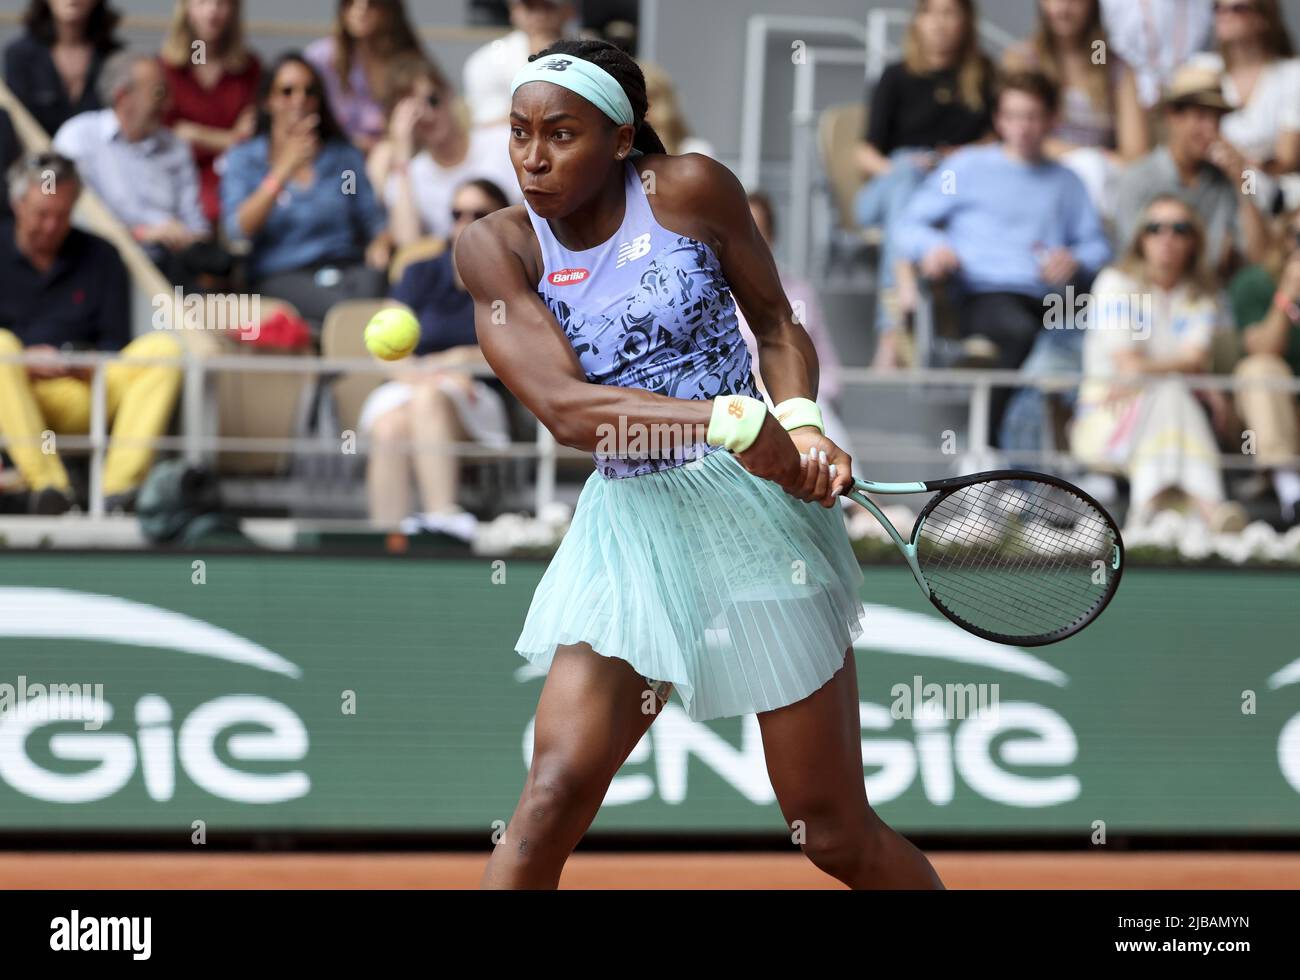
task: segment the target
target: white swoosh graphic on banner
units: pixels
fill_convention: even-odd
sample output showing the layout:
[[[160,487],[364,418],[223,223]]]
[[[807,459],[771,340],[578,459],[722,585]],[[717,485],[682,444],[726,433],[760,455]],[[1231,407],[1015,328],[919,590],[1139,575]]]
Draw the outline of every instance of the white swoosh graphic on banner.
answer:
[[[168,649],[228,661],[300,679],[301,668],[272,651],[229,631],[190,616],[122,598],[61,589],[0,587],[0,637],[84,640]]]
[[[987,667],[1064,687],[1068,684],[1068,676],[1057,668],[1018,648],[995,643],[973,635],[944,619],[882,605],[864,604],[866,612],[861,620],[863,633],[854,644],[854,649],[882,653],[932,657]]]
[[[1280,669],[1269,678],[1268,683],[1270,688],[1277,689],[1300,681],[1300,658]]]

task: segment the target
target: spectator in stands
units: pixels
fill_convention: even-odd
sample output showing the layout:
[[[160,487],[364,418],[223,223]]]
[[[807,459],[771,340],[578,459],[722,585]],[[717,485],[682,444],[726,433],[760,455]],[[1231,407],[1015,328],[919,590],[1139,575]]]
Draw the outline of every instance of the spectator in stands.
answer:
[[[955,274],[964,293],[960,330],[962,337],[985,337],[997,346],[993,364],[1004,369],[1019,369],[1042,333],[1051,297],[1072,286],[1081,292],[1112,255],[1100,218],[1081,181],[1071,170],[1045,156],[1044,145],[1055,123],[1059,95],[1056,86],[1039,72],[1009,75],[1001,82],[994,121],[1001,143],[967,148],[953,154],[918,190],[899,222],[899,251],[928,280],[943,280]],[[991,404],[991,433],[996,433],[1010,391],[996,389]],[[916,297],[902,298],[910,306]]]
[[[1241,254],[1250,261],[1258,261],[1267,245],[1267,226],[1256,205],[1251,183],[1245,176],[1249,161],[1220,135],[1220,120],[1231,108],[1222,94],[1220,74],[1203,66],[1187,65],[1177,71],[1163,102],[1168,142],[1131,166],[1121,175],[1117,192],[1115,231],[1117,241],[1131,241],[1146,202],[1157,195],[1172,194],[1183,197],[1198,213],[1207,230],[1208,260],[1212,271],[1222,278],[1230,275]]]
[[[1070,452],[1088,465],[1124,473],[1130,482],[1130,525],[1141,525],[1159,510],[1186,499],[1214,532],[1240,530],[1246,523],[1242,506],[1226,501],[1215,433],[1204,408],[1193,393],[1188,378],[1209,370],[1214,333],[1226,320],[1211,273],[1205,268],[1206,234],[1196,210],[1176,195],[1161,195],[1140,210],[1137,230],[1121,262],[1098,275],[1092,294],[1092,316],[1087,325],[1084,352],[1085,381],[1070,433]],[[1141,377],[1159,379],[1142,387],[1133,382]]]
[[[253,136],[256,124],[256,96],[262,68],[257,56],[244,44],[241,0],[176,0],[171,27],[162,45],[161,57],[172,101],[163,121],[176,135],[190,145],[200,176],[200,198],[205,217],[215,225],[220,215],[219,177],[214,166],[216,159],[234,145]]]
[[[328,309],[342,299],[383,296],[386,291],[385,271],[392,251],[384,214],[367,179],[362,153],[347,141],[325,102],[322,82],[312,65],[296,52],[282,54],[262,78],[257,136],[229,150],[221,186],[223,223],[229,239],[251,242],[247,271],[256,291],[292,303],[318,336]]]
[[[109,242],[71,227],[71,216],[82,187],[72,162],[54,153],[40,153],[20,159],[9,171],[9,194],[15,219],[0,226],[0,353],[38,352],[45,356],[36,364],[0,364],[0,430],[11,442],[7,450],[26,481],[32,513],[61,513],[73,506],[73,491],[63,464],[44,437],[46,430],[61,434],[87,434],[92,413],[90,370],[67,366],[60,357],[60,350],[122,351],[123,358],[106,369],[107,410],[113,437],[126,443],[160,437],[169,423],[182,379],[179,366],[130,363],[130,358],[178,357],[182,349],[173,335],[155,331],[131,341],[129,284],[125,266]],[[128,506],[151,464],[153,450],[143,445],[113,443],[105,458],[103,487],[110,510]]]
[[[330,110],[348,139],[365,154],[384,136],[383,83],[388,64],[393,59],[406,54],[423,55],[422,47],[408,17],[402,0],[339,0],[333,36],[312,42],[303,52],[323,80]]]
[[[7,173],[9,168],[21,156],[22,147],[7,111],[0,109],[0,173]],[[0,222],[12,217],[7,192],[0,194]]]
[[[1260,466],[1272,469],[1272,483],[1286,522],[1295,523],[1300,502],[1300,474],[1292,464],[1279,464],[1279,460],[1300,456],[1300,399],[1290,391],[1254,386],[1261,379],[1300,379],[1300,210],[1294,210],[1278,219],[1278,233],[1265,262],[1242,269],[1228,286],[1235,320],[1246,355],[1233,373],[1244,382],[1236,394],[1236,408],[1247,429],[1255,433],[1255,453]]]
[[[943,157],[955,149],[985,139],[990,133],[994,67],[978,47],[977,14],[973,0],[919,0],[904,42],[904,60],[886,67],[870,96],[864,141],[858,145],[858,163],[867,179],[854,202],[857,221],[863,227],[882,226],[883,236],[879,262],[876,326],[878,337],[876,367],[897,367],[897,328],[901,312],[894,302],[895,275],[911,273],[897,264],[897,221],[915,190]],[[900,293],[914,293],[914,282],[899,282]]]
[[[372,438],[367,477],[371,517],[377,524],[390,527],[399,524],[404,533],[442,532],[470,540],[476,519],[457,505],[459,465],[448,444],[465,440],[498,449],[511,441],[500,383],[447,368],[486,364],[477,343],[472,300],[459,276],[453,258],[454,242],[468,224],[509,204],[504,192],[489,180],[475,179],[460,185],[453,195],[449,246],[435,258],[409,265],[391,296],[413,309],[420,322],[421,334],[415,360],[396,369],[397,378],[378,387],[364,403],[358,427]],[[420,511],[413,512],[411,492],[412,471],[419,491]],[[411,443],[419,444],[412,455]]]
[[[819,365],[817,401],[822,412],[828,438],[851,453],[847,431],[838,416],[835,405],[841,390],[840,378],[841,362],[828,332],[816,291],[808,280],[781,268],[779,274],[796,319],[807,331],[817,352]],[[770,248],[774,250],[776,228],[775,213],[771,200],[765,192],[757,191],[748,195],[750,210],[756,226]],[[766,388],[758,371],[759,345],[742,311],[738,305],[736,311],[741,335],[750,351],[755,379],[766,397]]]
[[[539,52],[562,38],[566,24],[573,18],[575,10],[572,3],[549,0],[509,0],[510,22],[514,29],[505,36],[484,45],[472,53],[465,62],[463,92],[472,115],[472,126],[508,124],[511,102],[511,83],[516,73],[527,63],[529,55]]]
[[[452,227],[448,217],[455,189],[465,181],[484,177],[506,190],[511,204],[522,202],[518,179],[509,155],[509,126],[468,127],[465,110],[437,65],[420,57],[408,56],[392,63],[387,81],[388,137],[373,149],[366,163],[373,188],[385,198],[394,245],[401,247],[426,236],[446,237]]]
[[[7,86],[48,134],[53,135],[71,116],[101,108],[96,82],[104,60],[123,45],[114,34],[120,17],[105,0],[30,0],[23,21],[25,32],[6,47],[4,54],[4,75]]]
[[[709,141],[694,136],[683,114],[671,76],[658,65],[647,61],[640,61],[640,65],[645,79],[648,104],[645,120],[660,136],[666,150],[669,154],[678,155],[695,152],[712,157],[716,157],[716,151]]]
[[[1109,52],[1099,0],[1039,0],[1039,24],[1035,36],[1006,50],[1003,65],[1008,72],[1040,70],[1060,87],[1063,102],[1056,127],[1045,146],[1046,155],[1070,167],[1080,176],[1103,217],[1113,212],[1115,180],[1124,164],[1144,156],[1151,148],[1147,117],[1139,102],[1135,75],[1119,55]]]
[[[162,67],[154,57],[138,52],[120,51],[105,61],[99,81],[100,97],[106,108],[73,116],[54,136],[53,149],[73,160],[85,185],[93,189],[169,278],[187,289],[199,289],[205,275],[222,276],[230,272],[230,258],[209,241],[212,230],[200,204],[198,174],[189,147],[161,123],[170,97]]]
[[[1176,70],[1194,54],[1203,50],[1209,38],[1213,20],[1213,0],[1101,0],[1103,20],[1113,51],[1134,69],[1139,99],[1144,109],[1155,108]]]
[[[1258,206],[1265,215],[1272,214],[1279,189],[1277,177],[1300,170],[1300,64],[1277,0],[1217,0],[1215,7],[1215,35],[1218,51],[1197,56],[1192,62],[1222,73],[1223,96],[1232,109],[1220,121],[1223,139],[1245,158],[1247,167],[1256,173]]]

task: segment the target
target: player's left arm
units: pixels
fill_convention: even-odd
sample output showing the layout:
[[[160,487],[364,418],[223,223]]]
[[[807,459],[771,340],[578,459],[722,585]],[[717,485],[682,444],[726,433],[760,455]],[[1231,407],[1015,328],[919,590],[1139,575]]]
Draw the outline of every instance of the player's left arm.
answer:
[[[759,350],[759,370],[774,404],[795,396],[816,400],[819,372],[816,350],[806,330],[794,318],[790,303],[786,297],[773,256],[752,218],[745,190],[736,176],[722,164],[703,155],[692,154],[680,159],[684,164],[688,158],[700,172],[696,177],[675,182],[690,190],[690,211],[706,222],[717,248],[724,275],[755,337]]]
[[[673,191],[680,187],[690,212],[705,222],[733,296],[753,332],[759,351],[759,371],[773,405],[795,396],[817,400],[819,364],[815,346],[807,331],[795,318],[770,250],[753,220],[745,190],[736,176],[725,166],[704,155],[690,154],[674,158],[683,169],[680,178],[673,181]],[[852,484],[852,459],[814,427],[807,426],[790,431],[790,436],[803,454],[826,453],[827,463],[836,465],[826,488],[843,494]]]

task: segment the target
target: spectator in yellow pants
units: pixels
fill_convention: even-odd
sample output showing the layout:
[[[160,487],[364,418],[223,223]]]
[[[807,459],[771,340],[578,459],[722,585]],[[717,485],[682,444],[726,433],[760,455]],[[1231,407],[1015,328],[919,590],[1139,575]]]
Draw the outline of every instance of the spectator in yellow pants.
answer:
[[[40,364],[0,363],[0,431],[10,443],[6,450],[27,483],[34,513],[60,513],[73,504],[67,473],[57,454],[57,438],[49,441],[46,434],[85,434],[91,419],[90,371],[68,366],[59,355],[62,349],[121,351],[122,357],[106,370],[107,411],[113,438],[105,460],[104,491],[110,502],[127,504],[149,468],[154,452],[144,441],[165,432],[179,391],[181,372],[177,366],[132,363],[132,358],[177,356],[182,348],[173,336],[156,332],[131,341],[127,273],[113,246],[101,239],[71,227],[71,215],[81,188],[74,166],[64,158],[50,153],[30,155],[14,165],[8,176],[14,222],[0,227],[0,354],[40,352]]]
[[[103,488],[107,498],[126,497],[143,481],[155,452],[142,441],[164,433],[175,404],[181,378],[181,370],[167,365],[132,364],[129,358],[176,357],[181,350],[173,336],[157,333],[140,337],[123,348],[123,359],[106,368],[107,410],[114,442],[106,453]],[[47,452],[46,431],[61,435],[88,434],[91,416],[91,382],[55,365],[50,368],[69,372],[57,376],[33,377],[20,364],[0,364],[0,428],[10,443],[7,450],[35,498],[48,487],[69,496],[69,480],[57,452]],[[11,331],[0,329],[0,354],[20,353],[23,345]]]

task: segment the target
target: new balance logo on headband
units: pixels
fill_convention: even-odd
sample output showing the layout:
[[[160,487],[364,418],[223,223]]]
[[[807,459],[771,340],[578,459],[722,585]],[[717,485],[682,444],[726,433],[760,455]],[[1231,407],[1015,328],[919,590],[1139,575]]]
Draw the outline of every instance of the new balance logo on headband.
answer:
[[[564,71],[573,62],[569,59],[557,58],[556,59],[548,60],[538,65],[539,69],[543,69],[555,71]]]
[[[628,262],[644,257],[650,251],[650,234],[646,233],[636,237],[631,242],[621,243],[618,248],[618,260],[615,268],[620,268]]]

